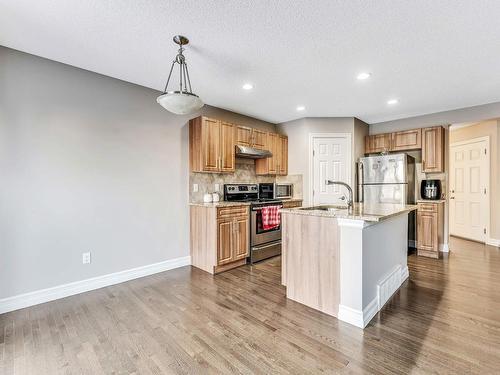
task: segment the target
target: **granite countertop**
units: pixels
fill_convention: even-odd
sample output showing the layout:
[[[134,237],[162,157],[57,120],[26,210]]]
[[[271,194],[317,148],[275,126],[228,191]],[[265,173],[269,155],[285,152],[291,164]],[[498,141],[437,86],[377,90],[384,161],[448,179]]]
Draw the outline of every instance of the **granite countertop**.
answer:
[[[419,199],[415,202],[420,203],[441,203],[446,202],[446,199],[433,200],[427,199]]]
[[[208,203],[200,202],[190,202],[189,205],[192,206],[197,206],[210,208],[213,207],[222,207],[243,206],[249,206],[251,202],[234,202],[221,201],[217,202]]]
[[[383,204],[374,204],[366,205],[362,203],[354,203],[353,206],[352,211],[348,211],[346,206],[323,205],[319,206],[311,206],[299,208],[283,209],[282,208],[281,213],[314,216],[330,217],[344,219],[359,220],[369,222],[378,222],[394,216],[409,212],[417,209],[416,205]],[[331,207],[332,210],[313,209],[316,207]]]
[[[222,207],[243,206],[249,206],[251,202],[236,202],[221,201],[217,202],[208,203],[200,202],[190,202],[189,205],[192,206],[209,207],[207,208],[214,207]],[[283,201],[290,202],[302,201],[304,199],[300,198],[292,198],[290,199],[283,199]]]

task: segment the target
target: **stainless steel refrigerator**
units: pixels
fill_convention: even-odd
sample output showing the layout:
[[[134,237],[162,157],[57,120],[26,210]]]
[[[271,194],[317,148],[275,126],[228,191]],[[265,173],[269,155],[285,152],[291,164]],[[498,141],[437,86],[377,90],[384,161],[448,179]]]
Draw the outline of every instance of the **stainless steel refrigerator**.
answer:
[[[399,204],[415,204],[415,162],[414,158],[404,153],[373,156],[360,158],[358,164],[358,195],[359,201],[368,204],[386,203]],[[415,212],[409,213],[409,246],[414,248],[415,242]]]

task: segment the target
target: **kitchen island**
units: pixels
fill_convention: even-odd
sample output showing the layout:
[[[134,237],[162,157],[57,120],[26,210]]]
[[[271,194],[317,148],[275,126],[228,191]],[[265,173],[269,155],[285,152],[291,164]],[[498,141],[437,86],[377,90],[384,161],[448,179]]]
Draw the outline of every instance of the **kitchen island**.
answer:
[[[286,287],[287,298],[294,300],[361,328],[365,327],[374,316],[408,277],[407,257],[408,243],[408,213],[415,210],[418,206],[387,204],[367,205],[355,203],[351,209],[337,206],[326,206],[306,207],[282,210],[282,235],[283,239],[282,260],[282,282]]]

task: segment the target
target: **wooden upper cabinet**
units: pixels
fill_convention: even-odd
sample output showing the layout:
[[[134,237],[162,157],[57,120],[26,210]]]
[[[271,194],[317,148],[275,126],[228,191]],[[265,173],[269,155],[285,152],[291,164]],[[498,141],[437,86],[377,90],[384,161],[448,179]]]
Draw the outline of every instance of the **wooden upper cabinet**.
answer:
[[[391,139],[391,134],[377,134],[375,135],[369,135],[365,137],[365,153],[378,153],[383,152],[390,151]]]
[[[444,172],[444,129],[440,126],[436,127],[424,128],[422,130],[422,171],[426,173]]]
[[[221,172],[235,172],[235,141],[234,136],[235,132],[235,128],[233,124],[225,122],[221,122],[220,139],[220,163],[219,167]]]
[[[189,128],[190,168],[191,172],[234,172],[235,168],[235,128],[233,124],[205,117],[198,117],[190,121]]]
[[[288,173],[288,138],[285,136],[281,135],[279,136],[278,145],[278,157],[277,174],[280,175],[287,175]]]
[[[421,129],[414,129],[414,130],[395,132],[391,134],[391,144],[390,151],[400,151],[417,149],[421,149],[422,143]]]
[[[236,142],[234,142],[238,145],[245,146],[250,146],[252,141],[252,128],[238,125],[237,127],[236,125]]]
[[[258,149],[265,149],[267,141],[267,137],[268,133],[264,131],[253,129],[252,134],[252,146]]]

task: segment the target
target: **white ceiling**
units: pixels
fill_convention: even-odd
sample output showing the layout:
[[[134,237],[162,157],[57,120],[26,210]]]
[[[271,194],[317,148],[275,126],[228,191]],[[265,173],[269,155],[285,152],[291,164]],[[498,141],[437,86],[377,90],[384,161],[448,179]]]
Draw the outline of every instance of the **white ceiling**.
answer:
[[[500,1],[475,0],[361,1],[312,1],[136,0],[0,0],[0,44],[23,51],[162,91],[176,48],[170,39],[179,32],[191,39],[186,54],[194,90],[206,103],[273,122],[281,122],[305,116],[355,116],[369,123],[500,101]],[[363,71],[372,72],[372,78],[366,81],[356,81],[356,75]],[[248,92],[241,89],[244,82],[252,82],[256,88]],[[389,98],[399,98],[400,104],[393,106],[385,104]],[[305,105],[306,111],[296,112],[297,105]]]

